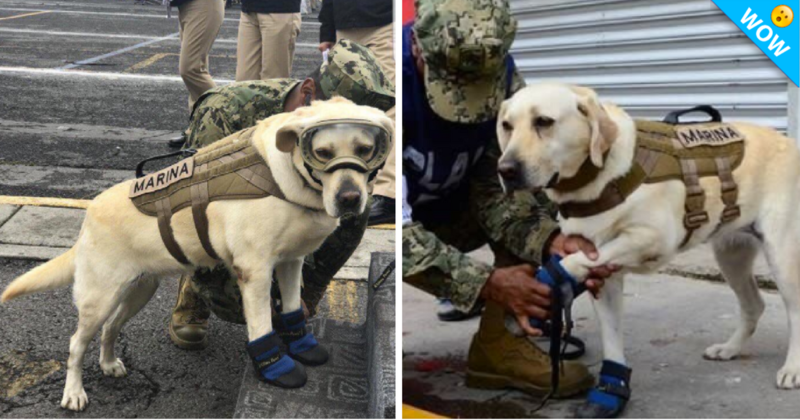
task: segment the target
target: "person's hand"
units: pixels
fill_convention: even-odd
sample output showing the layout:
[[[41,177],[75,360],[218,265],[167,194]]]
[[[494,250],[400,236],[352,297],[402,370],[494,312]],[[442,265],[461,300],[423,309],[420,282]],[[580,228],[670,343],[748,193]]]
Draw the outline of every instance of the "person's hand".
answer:
[[[333,44],[333,42],[321,42],[318,47],[319,51],[322,52],[331,48],[332,48]]]
[[[534,277],[535,271],[533,267],[527,264],[502,268],[494,269],[482,290],[481,295],[484,299],[494,301],[513,313],[519,325],[529,336],[542,336],[542,331],[531,326],[529,321],[530,317],[549,319],[550,289],[547,285],[541,283]]]
[[[592,242],[581,236],[558,234],[551,242],[549,251],[550,255],[558,255],[564,257],[577,252],[583,252],[590,260],[595,261],[599,256],[596,247]],[[604,280],[620,269],[617,265],[610,264],[596,267],[590,269],[585,285],[592,295],[597,298],[601,289],[604,284]]]

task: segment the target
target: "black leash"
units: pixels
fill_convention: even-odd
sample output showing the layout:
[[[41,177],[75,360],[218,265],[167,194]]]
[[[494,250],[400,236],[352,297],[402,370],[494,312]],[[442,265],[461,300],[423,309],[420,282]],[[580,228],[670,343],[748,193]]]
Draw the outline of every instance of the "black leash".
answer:
[[[560,266],[560,257],[554,256],[537,272],[537,280],[551,287],[551,316],[548,323],[534,319],[530,320],[532,326],[548,333],[550,337],[550,346],[548,352],[551,365],[551,389],[533,412],[539,411],[558,392],[562,360],[580,357],[585,351],[585,344],[579,339],[571,335],[574,324],[572,320],[572,303],[576,297],[586,290],[585,286],[574,279]],[[569,344],[575,345],[576,350],[570,353],[566,351]]]
[[[136,167],[136,178],[140,178],[144,176],[144,166],[147,162],[164,159],[176,156],[181,156],[185,158],[195,155],[198,151],[195,149],[187,149],[162,155],[154,156],[143,160],[138,163]]]

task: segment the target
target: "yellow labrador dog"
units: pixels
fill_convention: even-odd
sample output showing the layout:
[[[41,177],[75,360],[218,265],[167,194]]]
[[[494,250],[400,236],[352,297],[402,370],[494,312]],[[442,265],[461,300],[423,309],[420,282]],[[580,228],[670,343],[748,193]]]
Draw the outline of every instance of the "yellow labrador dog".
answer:
[[[356,105],[344,99],[337,98],[260,121],[252,137],[253,145],[266,162],[285,199],[274,197],[220,201],[212,201],[207,208],[210,241],[219,257],[238,274],[250,341],[272,332],[270,287],[275,269],[286,312],[300,309],[301,268],[304,257],[316,250],[338,225],[340,216],[346,213],[362,213],[368,201],[368,174],[346,165],[330,172],[309,171],[296,141],[306,126],[317,126],[329,120],[362,120],[383,128],[392,137],[394,122],[377,109]],[[219,264],[204,251],[193,222],[191,207],[177,211],[170,220],[174,238],[191,264],[181,264],[168,252],[160,235],[157,218],[148,216],[137,210],[129,197],[132,179],[116,185],[97,196],[90,204],[77,242],[68,252],[14,280],[2,294],[2,301],[74,283],[73,292],[79,315],[78,327],[71,339],[66,384],[61,405],[71,410],[83,410],[89,401],[82,385],[82,363],[87,346],[102,326],[100,365],[104,374],[117,377],[126,375],[124,364],[114,354],[114,345],[123,324],[137,313],[152,297],[162,275],[193,272],[196,267]],[[342,157],[348,159],[373,153],[373,139],[363,136],[363,130],[345,127],[315,135],[309,149],[320,164]]]
[[[721,271],[737,296],[741,311],[740,323],[728,341],[708,347],[704,352],[707,359],[728,360],[737,356],[746,340],[751,336],[764,309],[764,304],[752,275],[753,262],[759,250],[765,252],[787,308],[790,330],[788,352],[785,363],[776,376],[777,387],[785,389],[800,388],[800,207],[800,155],[794,141],[769,128],[743,123],[732,123],[744,139],[744,157],[732,174],[738,188],[739,217],[717,228],[724,207],[718,177],[700,177],[700,186],[706,191],[705,207],[710,220],[692,233],[689,241],[681,246],[687,232],[684,224],[686,185],[678,180],[641,185],[619,205],[587,217],[560,218],[559,222],[564,234],[582,235],[597,244],[600,258],[593,262],[581,253],[570,255],[561,262],[565,270],[580,281],[585,279],[590,268],[606,264],[616,264],[631,272],[650,272],[664,265],[677,253],[702,242],[711,241]],[[503,153],[498,163],[498,170],[505,188],[543,189],[556,204],[590,202],[598,198],[606,185],[628,173],[634,159],[636,129],[633,119],[623,110],[611,104],[601,104],[595,92],[587,88],[554,83],[531,85],[504,102],[499,114],[497,132]],[[605,359],[624,365],[622,318],[623,283],[621,276],[607,282],[594,306],[600,323]],[[587,159],[598,169],[596,178],[581,187],[567,192],[551,189],[553,178],[568,179],[574,176]]]

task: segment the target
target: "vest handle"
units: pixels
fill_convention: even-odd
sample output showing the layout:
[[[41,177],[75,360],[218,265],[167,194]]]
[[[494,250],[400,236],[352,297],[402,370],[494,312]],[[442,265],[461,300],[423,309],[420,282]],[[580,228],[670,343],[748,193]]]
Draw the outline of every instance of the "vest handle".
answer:
[[[678,118],[688,113],[699,112],[707,113],[706,114],[712,118],[709,122],[722,122],[722,117],[720,112],[716,109],[710,105],[701,105],[688,109],[672,111],[663,119],[663,123],[674,124],[681,124]]]
[[[144,165],[148,162],[156,160],[159,160],[180,155],[185,158],[192,156],[197,153],[197,149],[187,149],[162,155],[154,156],[143,160],[138,163],[136,167],[136,178],[140,178],[144,176]]]

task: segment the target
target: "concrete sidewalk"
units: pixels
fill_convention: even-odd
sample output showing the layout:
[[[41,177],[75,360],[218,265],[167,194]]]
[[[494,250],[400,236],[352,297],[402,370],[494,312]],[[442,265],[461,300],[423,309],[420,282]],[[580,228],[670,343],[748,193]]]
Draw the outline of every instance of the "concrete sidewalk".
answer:
[[[728,286],[665,274],[634,276],[626,282],[625,321],[626,356],[633,371],[632,383],[633,395],[624,416],[636,418],[797,417],[799,391],[778,390],[775,386],[776,373],[783,363],[787,347],[788,333],[782,299],[774,292],[761,290],[768,306],[756,333],[739,359],[726,362],[707,361],[701,357],[706,347],[727,340],[738,322],[738,304]],[[457,323],[442,323],[437,320],[435,302],[431,296],[404,284],[403,289],[403,402],[451,417],[572,417],[575,408],[583,398],[549,402],[540,412],[533,412],[539,401],[518,391],[487,391],[470,389],[463,386],[467,351],[471,339],[478,326],[478,319]],[[587,353],[582,359],[596,375],[602,358],[599,333],[589,298],[581,297],[574,308],[575,334],[587,343]]]

